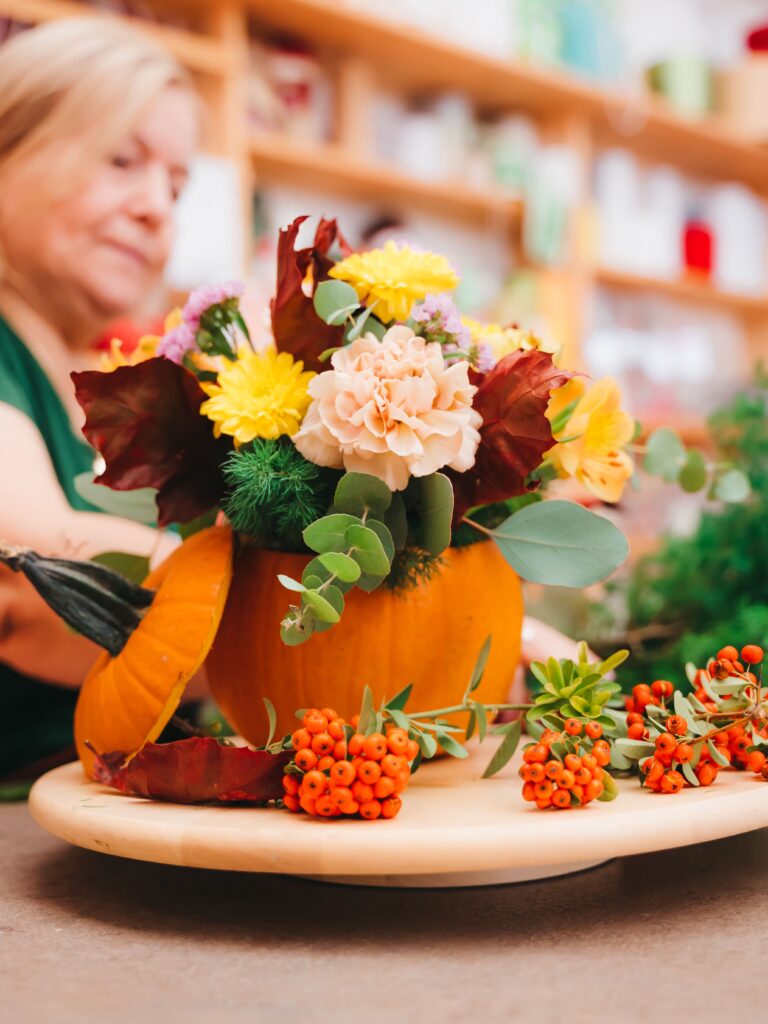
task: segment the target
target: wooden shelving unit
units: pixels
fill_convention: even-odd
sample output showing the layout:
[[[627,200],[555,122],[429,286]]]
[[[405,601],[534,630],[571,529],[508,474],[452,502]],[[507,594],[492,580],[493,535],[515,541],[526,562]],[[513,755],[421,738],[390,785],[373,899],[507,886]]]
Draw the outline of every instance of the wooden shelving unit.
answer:
[[[209,148],[234,160],[242,172],[245,218],[252,188],[259,183],[286,183],[360,199],[423,209],[442,217],[483,227],[509,227],[510,245],[516,247],[524,211],[522,200],[499,189],[473,188],[459,181],[429,182],[411,178],[375,159],[371,136],[371,104],[379,82],[412,95],[462,90],[485,112],[519,111],[534,117],[544,139],[565,142],[577,151],[584,171],[580,185],[584,210],[589,204],[588,170],[601,146],[621,145],[646,161],[662,161],[706,180],[739,180],[768,198],[768,150],[745,142],[717,118],[688,121],[658,98],[609,92],[569,74],[518,61],[495,59],[402,25],[325,0],[155,0],[158,9],[189,14],[192,30],[130,20],[164,43],[194,73],[209,110]],[[304,40],[323,53],[334,72],[337,95],[337,129],[333,142],[308,146],[289,138],[255,135],[250,128],[245,83],[251,29],[262,35],[289,34]],[[542,293],[553,310],[571,360],[576,362],[596,288],[662,295],[697,306],[722,309],[744,321],[756,353],[768,352],[768,295],[755,297],[720,292],[708,283],[691,278],[666,281],[593,266],[574,241],[573,251],[563,267],[541,269]],[[29,24],[64,16],[100,13],[82,0],[0,0],[0,14]],[[680,426],[688,438],[702,440],[702,422],[681,416]]]
[[[252,135],[250,153],[257,181],[305,185],[311,180],[314,188],[341,193],[345,196],[370,201],[385,195],[388,202],[407,206],[416,205],[440,216],[478,223],[508,221],[510,225],[519,221],[522,215],[522,202],[519,197],[508,195],[499,190],[480,190],[469,188],[460,182],[433,183],[405,176],[395,168],[391,168],[355,157],[339,144],[311,145],[268,135]]]

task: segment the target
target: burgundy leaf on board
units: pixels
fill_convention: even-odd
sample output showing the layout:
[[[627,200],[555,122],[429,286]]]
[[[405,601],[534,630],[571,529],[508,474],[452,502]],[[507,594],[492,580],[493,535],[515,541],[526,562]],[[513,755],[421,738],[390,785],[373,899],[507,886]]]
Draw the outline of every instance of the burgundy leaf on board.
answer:
[[[206,397],[193,374],[170,360],[153,358],[132,366],[121,367],[111,372],[86,371],[72,374],[77,399],[87,416],[83,431],[86,437],[105,459],[106,469],[95,481],[116,490],[131,490],[144,487],[157,487],[158,522],[161,527],[173,522],[187,522],[218,504],[223,492],[221,464],[231,449],[231,440],[225,437],[214,439],[212,423],[199,413],[199,407]]]
[[[324,369],[318,358],[324,350],[342,344],[344,327],[326,325],[314,309],[312,298],[304,294],[302,283],[311,265],[313,288],[328,278],[328,272],[335,263],[327,254],[333,243],[337,241],[344,255],[351,251],[334,220],[321,219],[318,225],[313,245],[302,249],[294,248],[299,229],[307,216],[296,217],[289,227],[280,231],[277,255],[277,291],[271,302],[272,328],[277,350],[289,352],[304,362],[305,369],[314,370]]]
[[[471,507],[503,500],[526,493],[526,477],[540,465],[544,454],[555,443],[546,413],[551,391],[565,384],[574,374],[555,367],[550,354],[532,350],[512,353],[501,359],[492,370],[483,375],[473,374],[473,382],[479,386],[472,405],[482,416],[481,439],[474,466],[464,474],[449,471],[455,494],[454,520],[458,520]]]
[[[195,737],[163,744],[148,743],[124,766],[125,755],[118,752],[97,755],[93,772],[93,779],[127,794],[174,803],[229,802],[266,802],[283,796],[282,778],[285,766],[290,762],[293,751],[287,750],[276,754],[240,746],[226,745],[211,737]]]

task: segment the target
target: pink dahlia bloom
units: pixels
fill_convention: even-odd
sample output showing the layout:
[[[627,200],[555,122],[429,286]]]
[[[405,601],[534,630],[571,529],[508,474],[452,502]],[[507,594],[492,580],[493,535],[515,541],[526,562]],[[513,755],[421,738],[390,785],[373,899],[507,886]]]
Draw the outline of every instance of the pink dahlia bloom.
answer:
[[[427,342],[404,325],[391,327],[380,342],[370,333],[336,352],[331,359],[332,369],[319,374],[308,386],[313,401],[299,431],[292,440],[304,457],[315,464],[370,474],[383,480],[394,491],[405,489],[410,476],[426,476],[446,466],[463,473],[474,465],[482,417],[471,406],[476,389],[468,380],[469,364],[463,360],[447,365],[439,344]]]
[[[244,291],[244,284],[239,281],[230,281],[221,283],[201,286],[193,290],[189,296],[182,314],[184,323],[195,333],[200,327],[200,319],[208,308],[234,298],[240,298]]]

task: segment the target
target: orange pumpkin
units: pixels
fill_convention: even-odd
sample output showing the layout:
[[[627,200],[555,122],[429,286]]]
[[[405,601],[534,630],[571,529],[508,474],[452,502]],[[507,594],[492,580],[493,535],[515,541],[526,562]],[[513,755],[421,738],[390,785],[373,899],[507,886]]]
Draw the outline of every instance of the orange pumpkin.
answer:
[[[75,743],[86,774],[90,777],[95,758],[86,741],[100,753],[116,751],[135,752],[147,742],[154,741],[175,712],[188,681],[201,666],[209,650],[221,620],[232,575],[232,534],[229,527],[212,527],[191,536],[147,577],[144,586],[157,591],[150,607],[118,656],[112,657],[106,652],[98,658],[82,686],[75,712]]]
[[[450,548],[443,553],[444,565],[431,581],[401,594],[383,586],[369,595],[355,588],[348,593],[340,623],[296,647],[285,646],[279,636],[280,621],[294,598],[276,580],[278,572],[299,579],[309,556],[246,548],[237,555],[233,582],[222,621],[207,661],[208,678],[214,697],[235,729],[254,745],[265,742],[268,723],[261,696],[269,697],[277,710],[279,734],[295,729],[295,710],[310,706],[332,706],[347,718],[359,710],[364,684],[370,685],[377,703],[413,681],[415,687],[408,707],[412,710],[436,709],[460,701],[485,637],[490,633],[493,639],[487,670],[477,696],[488,703],[505,701],[520,655],[523,603],[520,581],[492,542],[481,542],[465,548]]]

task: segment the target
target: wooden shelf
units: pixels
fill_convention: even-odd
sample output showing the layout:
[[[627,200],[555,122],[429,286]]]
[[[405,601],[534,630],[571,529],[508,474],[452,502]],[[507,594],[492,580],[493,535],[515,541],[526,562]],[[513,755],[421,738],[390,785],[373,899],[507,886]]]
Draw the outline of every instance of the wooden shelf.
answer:
[[[316,45],[358,55],[410,88],[434,90],[463,90],[484,107],[517,108],[545,117],[582,116],[591,122],[600,143],[625,146],[641,155],[676,165],[698,175],[741,180],[763,193],[768,193],[768,149],[746,143],[714,116],[700,121],[687,120],[661,99],[651,96],[629,97],[616,90],[611,92],[569,74],[518,61],[489,57],[426,34],[414,28],[333,5],[327,0],[246,0],[260,25],[311,40]],[[621,127],[624,122],[632,122],[626,133]]]
[[[229,50],[218,41],[203,34],[158,24],[138,18],[121,17],[122,20],[145,32],[167,47],[191,71],[209,74],[225,74],[228,66]],[[0,0],[0,15],[28,24],[35,24],[65,17],[115,17],[113,13],[77,0]]]
[[[412,205],[435,214],[482,224],[516,223],[522,216],[522,200],[497,189],[473,189],[456,182],[439,183],[424,181],[404,175],[396,169],[362,160],[342,147],[334,144],[306,145],[289,138],[266,135],[256,135],[251,139],[250,150],[258,186],[259,181],[270,181],[341,193],[346,197],[375,201],[382,205]]]
[[[665,279],[643,276],[603,267],[595,270],[595,279],[598,284],[617,289],[652,292],[689,303],[717,307],[742,316],[768,315],[768,295],[756,296],[720,291],[707,281],[692,275],[677,279]]]

